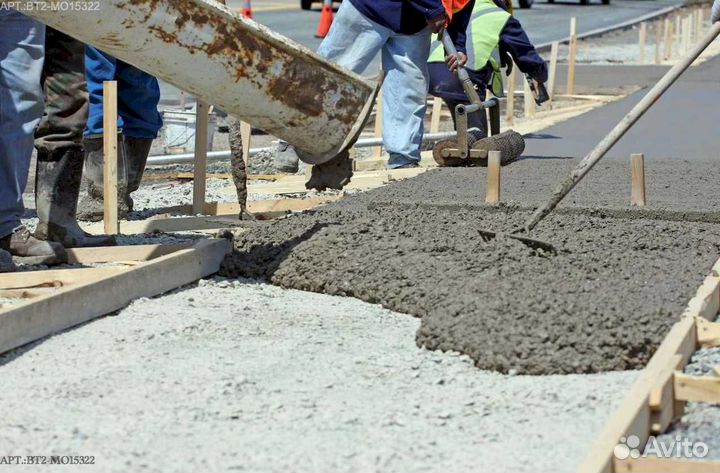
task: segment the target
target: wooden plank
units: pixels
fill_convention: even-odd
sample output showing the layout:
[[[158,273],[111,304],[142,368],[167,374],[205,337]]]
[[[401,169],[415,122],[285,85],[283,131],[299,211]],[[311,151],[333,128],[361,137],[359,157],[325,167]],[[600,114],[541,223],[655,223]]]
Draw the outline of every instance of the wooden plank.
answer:
[[[711,348],[720,346],[720,323],[710,322],[702,318],[698,318],[696,322],[698,343],[701,348]]]
[[[431,117],[430,133],[435,133],[439,132],[441,115],[443,104],[443,100],[439,97],[434,97],[433,102]]]
[[[196,123],[194,147],[193,191],[193,214],[201,213],[203,207],[205,202],[206,194],[208,136],[209,116],[209,105],[203,101],[198,99],[196,107]]]
[[[508,126],[512,126],[514,119],[515,90],[516,84],[516,73],[517,67],[515,64],[512,68],[510,75],[508,79],[508,87],[506,105],[506,122]]]
[[[615,471],[618,473],[720,473],[720,462],[688,459],[646,457],[642,457],[637,459],[615,460]]]
[[[641,22],[639,29],[639,64],[642,65],[645,63],[645,53],[647,37],[647,22]]]
[[[524,118],[534,118],[536,110],[535,104],[536,105],[528,83],[524,78],[522,79],[523,85],[524,113]]]
[[[720,377],[710,376],[690,376],[678,371],[674,375],[674,383],[675,399],[688,402],[695,402],[720,403]]]
[[[554,100],[555,96],[555,86],[557,70],[557,66],[559,50],[559,42],[556,41],[551,44],[550,62],[549,69],[548,86],[547,88],[551,103]]]
[[[383,136],[383,91],[382,86],[379,91],[377,96],[376,107],[376,114],[374,128],[374,137],[378,138]],[[382,157],[383,153],[383,146],[377,146],[373,148],[373,158],[378,159]]]
[[[103,173],[104,223],[104,234],[111,235],[119,233],[118,212],[118,136],[117,89],[117,81],[104,81],[103,86],[103,143],[104,165]],[[122,169],[126,172],[125,162]],[[126,178],[123,185],[127,185]]]
[[[114,275],[127,269],[124,267],[105,267],[101,268],[86,268],[54,270],[34,271],[0,274],[0,289],[4,290],[17,289],[60,288],[68,286],[87,282],[105,277],[109,275]]]
[[[179,244],[160,244],[105,247],[96,247],[67,249],[69,263],[74,264],[104,263],[122,261],[147,261],[184,249],[192,247],[192,243],[181,243]]]
[[[640,153],[631,154],[631,205],[634,206],[644,207],[646,203],[645,170],[644,169],[644,155]]]
[[[249,168],[248,163],[250,152],[252,137],[252,125],[246,122],[241,121],[240,128],[242,144],[243,152],[243,159],[245,163],[247,169]]]
[[[176,252],[118,273],[73,286],[46,297],[41,297],[17,307],[0,311],[0,353],[7,351],[122,308],[134,299],[158,295],[217,272],[224,257],[230,251],[231,243],[227,240],[204,240],[197,243],[193,248]]]
[[[662,43],[662,35],[663,33],[660,25],[657,21],[654,26],[655,30],[655,35],[654,64],[661,64],[662,60],[662,51],[661,47]]]
[[[674,37],[672,29],[672,24],[669,18],[666,18],[664,22],[664,59],[666,60],[670,59],[672,55],[672,51],[673,37]]]
[[[486,203],[495,204],[500,201],[501,181],[500,171],[501,167],[501,153],[498,151],[490,151],[488,155],[487,178]]]
[[[574,93],[575,74],[577,47],[577,22],[576,17],[572,17],[570,21],[570,36],[568,62],[568,74],[566,92],[569,96]]]
[[[648,402],[651,412],[651,434],[658,435],[665,431],[679,413],[676,410],[676,406],[674,392],[673,375],[675,371],[683,366],[683,354],[676,354],[662,371],[658,378],[659,384],[650,393]]]

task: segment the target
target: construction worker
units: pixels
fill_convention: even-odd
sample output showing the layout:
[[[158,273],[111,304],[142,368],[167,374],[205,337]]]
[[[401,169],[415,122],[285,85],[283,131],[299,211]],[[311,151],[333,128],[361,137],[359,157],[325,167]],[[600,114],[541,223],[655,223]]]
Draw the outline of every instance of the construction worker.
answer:
[[[0,8],[0,272],[14,270],[10,255],[22,257],[38,257],[48,264],[63,262],[68,257],[60,244],[37,240],[21,222],[25,210],[22,197],[27,183],[32,152],[34,131],[43,114],[43,99],[41,81],[43,66],[45,38],[45,26],[17,11],[7,8]]]
[[[720,0],[715,0],[712,7],[711,18],[711,22],[714,23],[720,21]]]
[[[85,58],[85,69],[90,102],[88,119],[84,134],[83,143],[85,151],[85,174],[88,189],[87,194],[81,198],[78,207],[78,219],[90,221],[100,221],[103,216],[103,81],[118,81],[118,127],[120,134],[118,141],[119,205],[119,217],[124,218],[133,208],[133,202],[130,194],[139,188],[152,144],[162,126],[162,118],[157,108],[160,100],[160,88],[156,78],[93,47],[86,47]]]
[[[384,72],[383,95],[383,144],[389,155],[388,168],[418,167],[424,127],[428,84],[427,61],[430,52],[431,34],[439,32],[446,27],[459,53],[457,57],[448,57],[448,65],[453,69],[466,60],[465,34],[474,0],[350,0],[342,3],[329,32],[318,49],[319,55],[357,73],[362,73],[378,53],[382,53],[382,68]],[[291,172],[295,168],[291,162],[298,160],[289,156],[289,150],[281,142],[281,151],[275,161]]]
[[[494,95],[500,97],[504,96],[501,72],[501,66],[507,67],[508,74],[514,61],[523,73],[527,74],[537,83],[543,83],[547,81],[548,74],[546,62],[541,58],[517,19],[513,17],[502,0],[476,0],[467,32],[468,56],[466,68],[482,99],[486,98],[485,90],[489,88]],[[470,104],[461,83],[445,64],[445,57],[442,45],[438,43],[434,48],[429,58],[430,93],[443,99],[455,120],[455,107],[459,104]],[[487,118],[483,110],[468,114],[468,128],[480,128],[483,136],[487,136]]]
[[[64,247],[101,246],[114,244],[113,237],[89,235],[80,228],[75,217],[80,189],[84,157],[82,146],[82,138],[88,115],[88,95],[86,86],[84,61],[85,53],[84,44],[52,28],[46,28],[45,57],[42,80],[45,102],[45,113],[35,133],[35,146],[37,150],[37,160],[35,186],[36,209],[39,220],[34,236],[39,239],[60,242]]]

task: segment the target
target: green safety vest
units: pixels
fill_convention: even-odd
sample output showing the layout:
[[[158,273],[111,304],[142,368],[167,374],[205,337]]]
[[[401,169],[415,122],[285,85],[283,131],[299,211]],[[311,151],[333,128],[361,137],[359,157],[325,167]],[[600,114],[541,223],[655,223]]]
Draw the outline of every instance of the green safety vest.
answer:
[[[501,8],[497,7],[492,0],[476,0],[471,17],[467,35],[468,62],[465,67],[471,70],[479,70],[486,66],[489,62],[493,69],[492,79],[489,87],[495,96],[500,97],[504,95],[500,65],[498,44],[501,33],[511,15]],[[445,62],[445,54],[442,44],[437,42],[429,58],[429,62]]]

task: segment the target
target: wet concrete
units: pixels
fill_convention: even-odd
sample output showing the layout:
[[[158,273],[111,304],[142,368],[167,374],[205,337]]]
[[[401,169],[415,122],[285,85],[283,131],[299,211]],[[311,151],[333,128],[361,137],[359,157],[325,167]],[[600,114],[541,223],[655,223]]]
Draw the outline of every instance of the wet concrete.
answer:
[[[606,188],[594,196],[620,204],[609,210],[583,210],[569,205],[540,224],[532,236],[556,243],[560,250],[557,256],[531,250],[519,242],[502,240],[482,241],[477,230],[481,228],[508,230],[522,223],[531,213],[518,207],[491,208],[479,205],[484,169],[442,169],[348,199],[330,207],[255,228],[237,238],[235,254],[226,261],[223,275],[259,277],[285,287],[357,298],[422,318],[416,342],[431,349],[452,350],[468,354],[480,368],[531,374],[598,372],[642,367],[686,305],[720,253],[720,227],[717,223],[663,220],[664,216],[688,213],[713,222],[713,214],[699,210],[686,202],[669,210],[635,211],[622,204],[611,184],[620,170],[597,174],[597,188],[575,202],[580,205],[604,184]],[[545,161],[529,160],[509,166],[505,181],[510,189],[527,191],[519,200],[528,207],[542,195],[541,184],[551,186],[554,180],[543,172],[558,174]],[[527,174],[527,185],[519,185],[509,176]],[[671,162],[666,164],[663,175],[672,170]]]

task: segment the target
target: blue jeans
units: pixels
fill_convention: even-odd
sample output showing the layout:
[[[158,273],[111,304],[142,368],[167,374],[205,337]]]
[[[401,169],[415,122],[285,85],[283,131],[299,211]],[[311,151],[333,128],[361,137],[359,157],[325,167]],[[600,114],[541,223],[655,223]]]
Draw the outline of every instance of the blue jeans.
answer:
[[[117,81],[118,93],[118,127],[127,137],[155,139],[162,126],[162,119],[157,107],[160,100],[160,88],[156,78],[132,66],[102,52],[95,48],[87,46],[86,51],[85,64],[87,84],[90,102],[88,119],[84,135],[88,137],[103,136],[103,81]]]
[[[407,164],[419,162],[422,141],[428,84],[427,61],[430,53],[431,35],[429,27],[413,35],[398,34],[370,20],[359,12],[350,1],[344,1],[341,6],[328,34],[318,49],[318,54],[357,73],[363,73],[378,52],[382,51],[382,62],[385,78],[383,85],[383,142],[389,155],[388,168],[394,168]]]
[[[41,85],[41,77],[44,59],[45,29],[44,25],[14,10],[0,9],[0,238],[6,237],[22,224],[20,220],[24,212],[22,197],[27,181],[33,147],[34,132],[43,114],[43,95]]]

